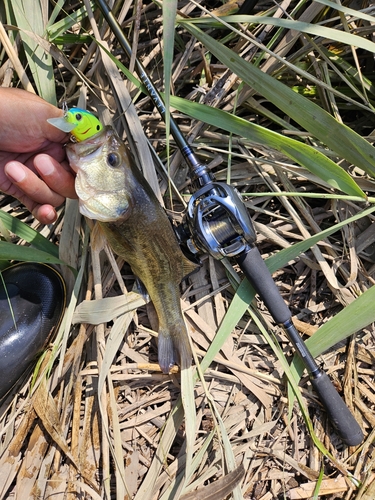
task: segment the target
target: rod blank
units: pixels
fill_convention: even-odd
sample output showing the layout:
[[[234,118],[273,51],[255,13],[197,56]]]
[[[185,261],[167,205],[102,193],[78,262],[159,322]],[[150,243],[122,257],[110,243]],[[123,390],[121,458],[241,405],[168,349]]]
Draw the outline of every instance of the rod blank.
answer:
[[[327,412],[330,420],[345,443],[352,446],[360,444],[363,440],[362,430],[337,392],[327,375],[320,369],[295,328],[291,320],[291,313],[281,296],[257,248],[249,246],[249,250],[235,257],[245,275],[265,303],[268,309],[277,323],[282,325],[288,337],[304,364],[310,376],[311,382]],[[201,184],[206,182],[210,177],[205,166],[198,161],[174,119],[170,115],[170,130],[191,171],[192,177],[198,180]],[[131,45],[124,34],[117,20],[113,15],[105,0],[95,0],[103,15],[126,54],[131,58],[132,52]],[[164,120],[166,111],[163,100],[137,57],[135,63],[136,70],[142,82],[145,86],[154,104]],[[249,4],[253,5],[250,0]]]

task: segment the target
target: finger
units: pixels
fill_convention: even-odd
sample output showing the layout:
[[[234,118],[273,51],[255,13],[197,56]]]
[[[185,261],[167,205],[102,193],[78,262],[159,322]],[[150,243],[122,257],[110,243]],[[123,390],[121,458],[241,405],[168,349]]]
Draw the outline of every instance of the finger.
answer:
[[[29,199],[38,204],[48,204],[54,206],[60,206],[64,201],[65,197],[57,193],[53,190],[41,179],[29,169],[22,164],[16,161],[11,161],[4,166],[4,171],[9,180]],[[18,195],[17,198],[24,203]]]
[[[16,187],[12,185],[14,187],[13,192],[10,193],[13,197],[18,199],[33,215],[37,219],[43,224],[47,225],[53,223],[57,218],[57,213],[54,207],[47,204],[41,205],[37,203],[29,198],[21,191]]]
[[[75,190],[75,177],[66,162],[60,163],[50,156],[46,154],[38,154],[34,160],[34,166],[47,185],[56,193],[67,198],[77,198]],[[66,164],[66,168],[64,168],[64,163]]]
[[[47,225],[53,223],[57,218],[57,213],[55,209],[51,205],[45,204],[43,205],[35,205],[34,209],[30,209],[28,206],[27,208],[31,211],[35,218],[39,220],[42,224],[46,224]]]

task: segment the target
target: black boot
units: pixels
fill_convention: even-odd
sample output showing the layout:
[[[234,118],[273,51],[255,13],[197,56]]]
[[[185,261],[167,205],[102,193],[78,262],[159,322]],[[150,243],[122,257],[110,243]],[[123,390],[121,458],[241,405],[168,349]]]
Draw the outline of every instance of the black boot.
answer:
[[[23,262],[12,266],[2,272],[0,278],[0,399],[2,399],[21,377],[26,372],[31,368],[37,357],[50,341],[58,328],[64,312],[66,299],[65,284],[60,274],[53,268],[45,264]]]

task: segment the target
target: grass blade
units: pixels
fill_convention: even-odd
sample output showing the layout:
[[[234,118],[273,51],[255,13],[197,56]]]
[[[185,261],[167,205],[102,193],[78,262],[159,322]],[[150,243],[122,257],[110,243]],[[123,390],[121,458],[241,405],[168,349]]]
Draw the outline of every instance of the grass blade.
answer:
[[[57,104],[56,93],[53,71],[53,65],[51,56],[30,37],[23,31],[30,31],[42,37],[45,33],[45,23],[43,17],[43,11],[41,1],[36,2],[33,0],[13,0],[12,6],[16,21],[19,28],[26,55],[39,95],[49,102],[55,105]],[[48,2],[45,2],[47,5],[46,13],[48,10]]]
[[[372,23],[374,22],[374,17],[361,11],[362,10],[352,9],[335,2],[331,2],[330,0],[315,0],[316,2],[334,9],[338,11],[343,13],[348,16],[352,16],[357,19],[362,19]]]
[[[163,62],[164,62],[163,67],[164,75],[165,105],[166,111],[165,116],[167,147],[169,151],[170,114],[170,104],[171,82],[172,65],[174,54],[174,43],[175,23],[177,8],[177,0],[167,0],[162,3],[163,17]],[[167,154],[168,158],[169,154]]]
[[[140,294],[133,292],[129,292],[126,296],[122,295],[113,297],[108,297],[101,299],[82,301],[76,308],[73,319],[73,323],[87,323],[95,325],[113,320],[115,318],[132,311],[145,304],[145,301]]]
[[[10,231],[18,236],[22,239],[29,243],[35,248],[44,252],[48,253],[52,256],[57,258],[59,254],[58,247],[43,236],[38,232],[25,223],[12,216],[6,212],[0,209],[0,218],[5,227]]]
[[[181,397],[179,397],[170,414],[164,426],[158,446],[153,459],[146,476],[143,482],[139,488],[134,500],[151,500],[153,497],[153,488],[161,470],[165,465],[166,458],[175,438],[177,432],[183,421],[184,414]]]
[[[314,245],[331,235],[346,225],[349,224],[369,215],[375,211],[375,206],[372,205],[355,215],[335,225],[330,227],[323,231],[303,241],[297,243],[288,248],[282,250],[276,254],[270,257],[266,260],[267,266],[272,273],[279,269]]]
[[[374,306],[375,300],[375,285],[367,290],[354,301],[347,306],[341,311],[320,327],[314,335],[306,341],[306,343],[314,357],[318,356],[339,342],[358,331],[366,327],[375,321],[375,310]]]
[[[358,47],[373,53],[375,50],[375,43],[365,38],[332,28],[328,28],[318,24],[313,24],[296,20],[252,15],[235,15],[231,16],[225,16],[220,18],[221,23],[215,20],[211,20],[207,18],[201,18],[187,21],[189,24],[215,26],[222,26],[221,22],[232,23],[238,23],[247,24],[251,23],[258,24],[270,25],[278,27],[301,32],[332,40],[352,46]]]
[[[58,264],[65,265],[63,261],[49,253],[34,248],[17,245],[7,242],[0,241],[0,260],[14,260],[18,261],[39,262],[54,264]]]
[[[277,133],[221,110],[172,96],[171,103],[175,108],[197,119],[221,128],[239,136],[247,138],[256,143],[279,151],[306,168],[333,187],[351,195],[365,197],[365,195],[348,173],[327,157],[315,149],[303,143]]]
[[[319,500],[319,493],[321,488],[322,482],[324,475],[324,468],[322,467],[320,471],[318,480],[317,481],[315,486],[312,500]]]
[[[362,169],[370,175],[375,176],[375,148],[362,137],[347,126],[339,122],[328,113],[317,105],[301,95],[296,93],[290,88],[243,59],[239,55],[198,28],[189,21],[177,19],[190,33],[203,43],[218,59],[235,73],[246,83],[271,102],[313,135],[319,139],[339,156]]]
[[[70,29],[75,25],[80,22],[87,17],[87,12],[85,7],[78,8],[78,9],[72,12],[55,23],[55,20],[59,11],[62,7],[64,3],[60,1],[59,4],[56,4],[54,11],[50,19],[46,29],[48,36],[49,41],[52,41]],[[93,9],[94,7],[93,1],[90,4]]]

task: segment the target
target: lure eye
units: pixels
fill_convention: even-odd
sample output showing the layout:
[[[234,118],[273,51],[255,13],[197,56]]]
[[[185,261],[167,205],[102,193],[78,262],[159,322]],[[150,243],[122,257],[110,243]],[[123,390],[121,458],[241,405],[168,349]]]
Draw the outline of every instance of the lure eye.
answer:
[[[77,121],[80,121],[82,119],[82,115],[80,113],[76,113],[75,117]]]
[[[120,159],[119,155],[115,153],[109,153],[107,157],[107,161],[108,165],[112,167],[116,167],[119,166],[121,160]]]

